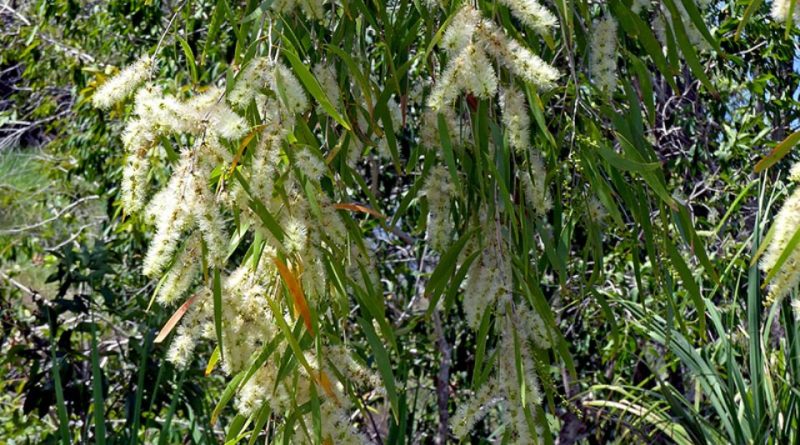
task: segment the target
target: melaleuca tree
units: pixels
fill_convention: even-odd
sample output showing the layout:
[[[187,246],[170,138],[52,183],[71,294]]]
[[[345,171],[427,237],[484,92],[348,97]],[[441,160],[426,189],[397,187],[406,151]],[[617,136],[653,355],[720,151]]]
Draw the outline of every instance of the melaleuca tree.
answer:
[[[159,335],[171,343],[166,359],[180,367],[190,366],[198,341],[217,344],[207,369],[219,368],[231,378],[215,414],[232,401],[237,414],[226,437],[264,434],[273,440],[316,443],[401,443],[417,434],[433,434],[439,443],[478,437],[514,443],[551,443],[560,428],[559,413],[577,410],[570,399],[576,371],[558,321],[558,308],[589,296],[604,279],[604,249],[610,244],[628,249],[637,272],[646,265],[655,277],[638,291],[661,296],[682,282],[692,303],[670,313],[684,329],[704,331],[703,303],[686,261],[698,262],[712,279],[718,275],[693,227],[690,209],[670,194],[653,147],[656,120],[654,82],[676,91],[695,76],[710,95],[716,93],[700,61],[720,50],[701,18],[704,5],[689,0],[541,4],[536,1],[337,3],[310,0],[239,4],[221,0],[213,11],[203,46],[189,44],[179,19],[191,6],[182,4],[165,30],[164,43],[181,47],[192,84],[178,85],[159,76],[162,42],[91,92],[96,107],[126,112],[121,137],[126,154],[119,202],[126,216],[152,225],[150,246],[141,263],[142,272],[158,282],[153,299],[176,312]],[[408,251],[416,284],[402,287],[380,251],[386,244]],[[420,364],[404,341],[410,330],[424,329],[439,361]],[[226,72],[200,77],[207,51],[229,52]],[[235,36],[231,48],[214,48],[221,32]],[[457,348],[450,338],[462,327],[471,333]]]

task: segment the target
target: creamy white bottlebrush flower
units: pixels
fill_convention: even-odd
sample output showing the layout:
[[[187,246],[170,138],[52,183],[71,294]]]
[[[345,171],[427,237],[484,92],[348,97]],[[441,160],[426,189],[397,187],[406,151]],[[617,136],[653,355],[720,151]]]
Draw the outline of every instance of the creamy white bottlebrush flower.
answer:
[[[152,139],[157,135],[172,133],[187,133],[197,135],[201,135],[209,130],[218,138],[229,139],[237,139],[243,136],[248,131],[248,126],[245,120],[226,105],[222,99],[223,92],[219,89],[212,88],[185,101],[180,101],[171,95],[165,94],[157,87],[150,85],[146,85],[137,92],[135,102],[134,113],[138,116],[138,120],[129,123],[128,127],[135,126],[131,131],[125,130],[130,134],[127,139],[134,140],[142,138],[135,130],[144,129],[152,133]],[[124,135],[123,142],[127,140]]]
[[[190,118],[190,114],[182,102],[172,95],[166,94],[158,87],[150,84],[146,84],[136,92],[134,103],[134,112],[138,117],[140,122],[156,135],[161,135],[171,133],[196,133],[202,130],[196,120]]]
[[[631,7],[631,11],[637,14],[641,13],[642,11],[646,11],[650,9],[652,5],[651,0],[633,0]]]
[[[480,98],[489,98],[495,96],[498,86],[495,71],[484,51],[479,47],[473,44],[469,44],[449,63],[436,86],[429,97],[428,106],[434,110],[438,110],[451,104],[462,91],[467,91]]]
[[[285,234],[284,245],[289,253],[300,253],[305,249],[308,231],[307,220],[303,217],[289,217],[284,224],[284,230]]]
[[[796,187],[794,191],[786,200],[773,222],[775,229],[773,237],[764,254],[760,264],[761,269],[766,273],[770,272],[777,264],[778,260],[788,245],[795,233],[800,227],[800,187]],[[800,283],[800,247],[795,247],[781,267],[775,273],[769,284],[769,299],[775,301],[785,296]]]
[[[692,21],[688,13],[681,2],[677,2],[676,7],[679,13],[680,25],[676,25],[676,20],[669,9],[665,8],[661,8],[660,13],[656,13],[653,20],[653,26],[657,39],[664,45],[666,51],[667,38],[666,27],[670,27],[671,34],[675,35],[676,31],[675,27],[680,26],[691,44],[700,52],[705,52],[710,51],[712,47]],[[705,6],[705,2],[701,1],[697,1],[697,6],[702,11]]]
[[[450,242],[454,228],[452,219],[450,215],[452,201],[456,190],[452,183],[450,174],[442,164],[434,167],[425,183],[423,194],[426,198],[428,203],[428,211],[426,239],[434,249],[442,253],[446,250]]]
[[[500,331],[499,350],[499,358],[496,371],[501,393],[505,395],[509,417],[512,419],[511,425],[514,429],[518,440],[530,440],[532,436],[529,430],[524,410],[523,400],[528,407],[539,405],[542,401],[542,397],[532,351],[524,336],[518,335],[520,328],[517,322],[516,312],[506,310],[502,312],[504,307],[511,305],[501,300],[499,304],[501,315],[499,322]],[[519,381],[524,381],[525,395],[520,393],[521,386]],[[521,360],[521,367],[516,363],[517,349]]]
[[[268,340],[272,338],[277,329],[273,315],[265,303],[264,299],[267,292],[261,285],[256,271],[265,274],[275,275],[275,268],[267,266],[272,259],[268,253],[264,252],[258,269],[252,269],[252,263],[241,266],[224,279],[222,290],[227,302],[222,306],[223,338],[229,340],[223,342],[223,367],[228,374],[233,374],[245,368],[254,353],[258,352]]]
[[[251,60],[242,70],[237,77],[233,86],[228,94],[227,99],[232,105],[241,108],[246,108],[255,97],[259,94],[259,90],[265,87],[270,77],[270,59],[263,57]]]
[[[170,260],[185,229],[190,221],[191,204],[187,202],[188,195],[194,186],[191,172],[192,166],[192,159],[188,156],[183,156],[175,170],[167,186],[167,191],[163,193],[157,193],[149,205],[148,213],[156,216],[156,233],[151,241],[143,262],[143,273],[148,276],[155,277],[161,272]]]
[[[302,149],[295,152],[295,162],[302,174],[308,178],[314,180],[319,180],[323,175],[327,169],[323,160],[306,148],[307,149]]]
[[[326,238],[326,243],[332,243],[337,246],[344,246],[347,241],[348,233],[345,223],[335,207],[331,204],[327,198],[324,197],[319,200],[322,218],[319,222],[320,232],[324,234]]]
[[[190,195],[191,209],[192,215],[195,221],[205,243],[207,251],[208,261],[211,266],[220,267],[225,259],[227,247],[227,235],[224,221],[217,202],[213,195],[201,178],[195,178],[193,183],[194,187],[194,194]]]
[[[539,348],[543,349],[547,349],[553,346],[554,340],[553,332],[548,327],[542,317],[536,310],[523,303],[516,306],[516,314],[520,331]]]
[[[549,191],[546,186],[546,178],[547,174],[542,157],[538,152],[531,150],[529,155],[530,171],[523,169],[519,171],[520,178],[523,188],[523,193],[529,207],[540,216],[544,215],[552,208],[552,202]]]
[[[539,33],[544,34],[551,28],[557,25],[557,19],[548,9],[535,0],[501,0],[501,3],[508,7],[514,16],[527,26]]]
[[[143,148],[139,153],[129,153],[126,157],[122,176],[120,200],[126,212],[135,213],[139,211],[143,208],[146,201],[146,196],[147,178],[150,166],[149,160],[147,157],[147,149]]]
[[[529,147],[530,143],[530,118],[525,97],[522,92],[512,86],[503,89],[500,99],[500,104],[502,112],[502,119],[510,145],[517,153],[521,153]]]
[[[478,421],[488,414],[493,407],[500,405],[506,418],[505,422],[513,433],[514,443],[535,443],[527,422],[525,409],[534,407],[542,402],[542,397],[533,352],[528,344],[529,338],[526,331],[528,321],[524,312],[520,314],[518,309],[513,307],[510,296],[506,294],[498,299],[497,310],[498,349],[494,375],[480,387],[472,399],[460,406],[451,422],[454,435],[459,438],[466,437]],[[524,398],[520,390],[525,387]],[[525,382],[524,386],[519,385],[520,380]],[[518,354],[521,360],[517,362]]]
[[[485,312],[492,309],[496,301],[511,292],[512,285],[511,280],[511,270],[508,258],[507,246],[501,245],[501,241],[496,239],[496,227],[487,226],[491,229],[486,232],[491,234],[486,241],[487,245],[483,247],[480,255],[470,265],[467,278],[464,284],[464,293],[463,302],[466,320],[470,327],[477,330]]]
[[[789,175],[789,179],[794,182],[800,182],[800,162],[794,164],[793,165],[790,170]]]
[[[606,209],[600,201],[600,200],[595,197],[593,197],[588,200],[587,205],[588,213],[590,218],[596,223],[601,223],[605,220],[608,215],[608,213]]]
[[[313,69],[313,73],[328,98],[336,109],[340,109],[342,104],[342,94],[337,81],[335,72],[331,66],[324,62],[320,62],[315,65]]]
[[[771,15],[776,22],[784,23],[789,19],[790,9],[794,8],[792,13],[794,22],[800,21],[800,7],[798,7],[796,0],[773,0],[771,10]],[[793,1],[795,5],[792,5]]]
[[[552,89],[555,81],[560,77],[559,71],[547,63],[529,49],[519,43],[514,39],[509,37],[491,21],[482,20],[476,29],[476,34],[479,42],[483,45],[487,52],[494,57],[502,64],[507,67],[517,76],[542,90]]]
[[[188,291],[200,270],[201,258],[202,253],[200,239],[199,235],[195,233],[188,238],[181,252],[176,257],[159,290],[157,298],[158,303],[165,306],[169,306],[176,301],[180,301],[181,297]]]
[[[203,333],[212,322],[211,314],[212,310],[209,303],[211,293],[209,289],[203,288],[194,298],[176,331],[176,335],[172,340],[166,357],[168,361],[172,363],[179,368],[186,368],[192,359],[195,348],[199,341],[203,337]]]
[[[476,423],[483,419],[491,410],[491,409],[504,401],[504,399],[498,395],[499,388],[496,379],[492,378],[484,383],[470,399],[460,404],[454,416],[451,421],[451,429],[456,438],[461,439],[465,438],[472,430]]]
[[[617,83],[617,21],[611,16],[607,14],[605,16],[594,23],[591,44],[590,61],[589,61],[591,77],[598,89],[605,93],[610,94],[615,90]]]
[[[469,131],[462,131],[460,121],[454,110],[450,106],[436,110],[430,108],[426,109],[421,119],[420,130],[420,141],[422,145],[428,148],[440,148],[441,144],[440,134],[438,126],[439,113],[443,116],[445,125],[451,140],[454,145],[463,145],[471,134]]]
[[[226,254],[227,243],[224,223],[215,198],[205,182],[212,166],[204,165],[193,155],[194,151],[185,151],[165,191],[157,193],[149,205],[148,214],[155,215],[156,234],[151,242],[143,263],[143,274],[153,277],[157,276],[171,260],[184,231],[194,223],[200,231],[207,248],[209,264],[220,265]],[[204,143],[201,139],[195,147],[202,147]]]
[[[363,445],[373,443],[366,435],[359,433],[355,426],[351,421],[349,412],[346,407],[332,401],[329,401],[321,405],[320,409],[321,425],[321,431],[326,443],[346,445]],[[310,444],[316,443],[314,442],[307,442]]]
[[[278,63],[273,68],[273,73],[271,79],[271,88],[277,92],[287,110],[292,114],[301,113],[305,112],[309,107],[309,101],[301,84],[291,71],[285,65]]]
[[[541,89],[550,88],[559,76],[558,71],[514,39],[509,37],[492,22],[481,17],[480,13],[469,5],[465,5],[459,11],[446,30],[442,40],[442,45],[452,57],[430,95],[427,103],[430,108],[437,110],[451,104],[461,91],[465,90],[480,98],[494,97],[497,90],[497,75],[486,53],[492,56],[500,64],[507,67],[517,76]]]
[[[347,346],[343,345],[331,345],[326,348],[325,353],[325,357],[335,371],[342,374],[348,382],[370,388],[381,388],[381,381],[379,376],[365,365],[354,360]]]
[[[467,5],[460,9],[452,19],[443,36],[440,44],[451,56],[459,53],[467,46],[471,43],[477,25],[481,18],[480,12],[471,6]]]
[[[298,277],[310,305],[322,304],[331,291],[324,260],[334,254],[352,249],[347,271],[363,290],[381,288],[372,246],[354,246],[341,214],[326,195],[318,196],[313,215],[306,195],[309,186],[320,191],[319,179],[329,170],[316,150],[297,144],[291,136],[297,118],[310,107],[305,92],[288,67],[263,59],[244,68],[226,101],[223,88],[209,88],[184,100],[149,84],[139,89],[134,106],[134,114],[122,138],[130,161],[123,199],[126,209],[141,210],[145,201],[150,152],[156,152],[162,136],[176,139],[179,156],[166,187],[157,191],[146,208],[145,222],[155,224],[155,232],[143,264],[144,273],[161,281],[156,299],[165,306],[180,301],[191,292],[190,307],[176,330],[166,358],[181,368],[189,365],[199,340],[216,338],[213,304],[208,281],[202,284],[199,291],[192,289],[204,263],[223,272],[227,268],[228,235],[225,217],[230,209],[257,233],[253,259],[222,278],[222,370],[231,375],[249,368],[266,343],[275,339],[285,343],[278,334],[275,316],[295,325],[299,316],[287,308],[275,314],[267,301],[275,298],[276,285],[281,279],[273,261],[278,251]],[[319,396],[321,429],[324,437],[334,443],[369,443],[350,420],[353,412],[343,388],[355,386],[381,397],[378,375],[350,358],[351,350],[342,348],[325,364],[307,352],[306,357],[313,369],[294,363],[299,372],[285,372],[272,360],[260,367],[237,391],[236,406],[241,414],[251,415],[267,403],[280,415],[310,402],[312,392]],[[216,184],[212,171],[227,171],[233,161],[236,143],[228,142],[245,136],[251,128],[238,112],[246,107],[260,114],[259,133],[243,155],[237,155],[238,172],[249,182],[249,187],[232,181]],[[277,242],[250,206],[257,199],[285,230],[285,241]],[[388,107],[393,126],[399,130],[404,125],[404,111],[392,97]],[[335,366],[348,381],[330,385],[319,380],[328,366]],[[338,89],[332,70],[326,67],[316,71],[326,91]],[[321,2],[300,2],[310,15],[321,16]],[[341,101],[338,90],[331,99]],[[304,414],[310,425],[312,414]]]
[[[303,10],[309,17],[315,19],[313,20],[319,21],[324,18],[324,4],[322,0],[299,0],[300,5]]]
[[[265,57],[253,59],[237,77],[236,82],[227,97],[229,103],[239,108],[246,108],[251,101],[258,96],[261,89],[267,87],[273,91],[290,114],[301,113],[308,109],[309,103],[301,84],[290,70],[282,64],[274,62]]]
[[[206,114],[208,121],[210,130],[218,137],[222,139],[235,140],[239,139],[246,135],[249,127],[245,119],[233,111],[225,103],[219,103],[206,110]]]
[[[249,178],[251,191],[255,197],[269,209],[272,207],[274,184],[279,162],[281,146],[281,142],[288,132],[288,129],[280,125],[278,117],[274,116],[267,124],[261,133],[260,137],[253,154]],[[271,106],[278,107],[277,102],[271,102]],[[243,208],[247,208],[248,204],[244,203]]]
[[[243,385],[236,398],[235,405],[238,412],[244,415],[248,416],[257,412],[268,400],[272,404],[272,409],[281,409],[283,404],[287,403],[289,396],[283,385],[276,385],[278,370],[276,367],[268,366],[263,366],[257,370],[251,378]],[[271,388],[275,388],[274,393]]]
[[[100,108],[108,108],[125,98],[137,88],[148,76],[154,60],[150,56],[145,55],[131,65],[122,70],[118,74],[104,82],[94,93],[92,97],[93,106]]]

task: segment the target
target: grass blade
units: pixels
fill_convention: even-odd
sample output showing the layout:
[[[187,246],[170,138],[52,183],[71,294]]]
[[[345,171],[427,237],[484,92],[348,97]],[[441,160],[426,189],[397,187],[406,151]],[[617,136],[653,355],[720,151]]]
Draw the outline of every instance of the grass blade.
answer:
[[[93,408],[95,424],[94,438],[96,445],[104,445],[106,436],[104,406],[105,408],[102,385],[103,375],[100,366],[96,330],[96,324],[92,322],[92,348],[91,352],[92,372],[92,386]]]
[[[69,445],[71,442],[69,427],[69,421],[60,374],[60,367],[56,352],[57,345],[55,339],[55,329],[51,334],[51,346],[52,370],[57,406],[57,414],[59,422],[58,428],[60,440],[63,445]],[[51,322],[51,327],[55,324]],[[50,315],[49,310],[47,315]]]

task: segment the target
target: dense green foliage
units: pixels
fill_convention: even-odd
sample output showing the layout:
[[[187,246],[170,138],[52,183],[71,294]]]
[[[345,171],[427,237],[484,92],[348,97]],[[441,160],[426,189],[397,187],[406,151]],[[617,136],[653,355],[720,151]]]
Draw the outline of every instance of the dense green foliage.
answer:
[[[529,346],[543,401],[523,406],[542,443],[797,443],[800,426],[800,347],[791,294],[771,301],[758,260],[774,235],[771,222],[791,190],[787,177],[798,117],[798,32],[770,16],[771,3],[735,1],[702,5],[686,0],[643,2],[542,2],[559,24],[537,33],[504,2],[470,2],[504,33],[561,71],[551,88],[540,88],[509,65],[497,67],[497,81],[505,88],[521,90],[531,127],[524,150],[516,150],[506,111],[496,96],[458,91],[453,109],[461,128],[449,128],[445,113],[426,115],[429,99],[453,58],[442,44],[462,5],[456,2],[326,2],[324,20],[313,20],[303,8],[278,14],[274,1],[165,2],[111,0],[99,4],[45,0],[0,3],[0,337],[0,441],[10,443],[253,443],[257,441],[340,443],[325,436],[324,411],[329,384],[315,376],[308,404],[293,399],[310,373],[302,358],[342,343],[358,364],[381,380],[380,388],[361,388],[333,370],[328,374],[353,406],[349,422],[372,443],[524,442],[505,406],[496,407],[463,438],[457,437],[453,419],[509,361],[526,395],[525,330],[516,327],[511,349],[503,349],[506,308],[485,306],[473,327],[468,298],[471,269],[489,249],[501,250],[509,265],[508,307],[533,309],[553,344]],[[288,119],[275,204],[255,198],[223,210],[231,241],[226,261],[215,265],[204,253],[195,285],[208,289],[215,318],[232,299],[223,283],[241,265],[255,264],[292,221],[279,210],[295,202],[336,203],[347,232],[345,247],[325,244],[326,285],[315,297],[312,283],[302,282],[311,310],[300,310],[291,276],[312,262],[275,241],[275,258],[291,270],[273,271],[275,297],[267,296],[262,305],[288,321],[260,351],[291,383],[289,407],[260,408],[250,416],[237,408],[246,375],[217,366],[222,320],[183,368],[168,361],[170,343],[155,338],[188,295],[172,306],[154,303],[165,279],[143,277],[141,268],[156,232],[145,215],[127,211],[120,188],[126,163],[123,129],[138,113],[130,100],[100,111],[90,105],[98,88],[145,53],[157,61],[150,80],[179,99],[198,97],[214,84],[230,94],[260,57],[275,58],[291,70],[313,105]],[[220,144],[235,160],[209,170],[206,187],[221,195],[251,181],[267,112],[249,101],[241,110],[248,124],[244,136]],[[160,135],[147,178],[154,192],[179,171],[177,159],[202,137],[189,133]],[[453,189],[446,212],[453,219],[444,248],[431,242],[429,213],[441,206],[427,186],[438,166]],[[603,17],[616,19],[616,85],[602,87],[593,43]],[[553,208],[532,203],[522,171],[545,183]],[[311,180],[296,157],[305,150],[326,160],[321,180]],[[281,80],[258,91],[274,104],[285,104],[292,90]],[[320,78],[319,63],[331,68],[337,94]],[[535,157],[540,155],[545,175],[536,178]],[[328,223],[318,216],[306,231]],[[373,260],[358,264],[358,249]],[[294,197],[294,176],[302,183]]]

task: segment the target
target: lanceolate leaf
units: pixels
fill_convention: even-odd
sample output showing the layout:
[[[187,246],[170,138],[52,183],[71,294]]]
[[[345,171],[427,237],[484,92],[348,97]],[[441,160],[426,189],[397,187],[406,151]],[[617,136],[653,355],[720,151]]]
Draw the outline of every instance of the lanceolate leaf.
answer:
[[[311,314],[300,283],[294,274],[283,262],[280,258],[274,256],[273,261],[276,266],[294,301],[295,309],[301,316],[309,333],[313,335],[314,331],[313,324],[311,318]]]
[[[285,49],[284,54],[290,62],[295,73],[303,84],[308,90],[311,95],[319,102],[322,107],[329,115],[343,126],[346,130],[351,130],[349,123],[343,118],[331,103],[330,100],[320,86],[318,82],[296,54],[289,49]],[[287,41],[287,45],[292,45]]]
[[[193,295],[187,299],[176,311],[165,324],[159,332],[153,343],[161,343],[177,325],[185,314],[189,309],[194,301],[197,297],[197,295]]]
[[[754,169],[757,174],[769,168],[786,156],[789,152],[800,140],[800,130],[791,134],[773,148],[771,152],[757,163]]]

